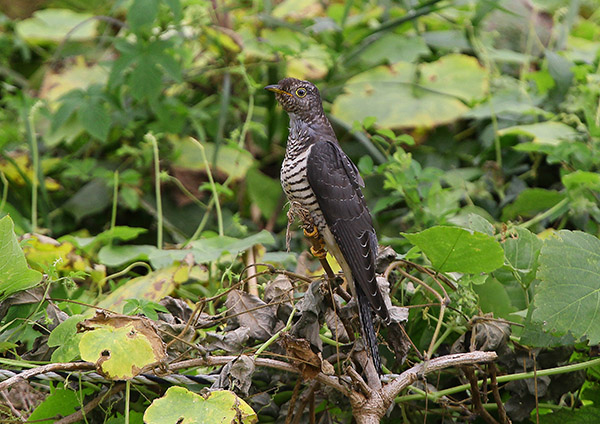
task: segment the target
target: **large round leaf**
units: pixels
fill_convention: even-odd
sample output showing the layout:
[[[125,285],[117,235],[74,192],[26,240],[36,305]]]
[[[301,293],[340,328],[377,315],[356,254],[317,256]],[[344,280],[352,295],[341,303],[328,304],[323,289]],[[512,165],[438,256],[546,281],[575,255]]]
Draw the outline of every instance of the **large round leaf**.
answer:
[[[237,423],[250,424],[257,422],[257,416],[249,405],[243,400],[236,396],[233,392],[224,390],[214,391],[205,396],[201,396],[181,387],[170,387],[162,398],[154,400],[144,415],[144,422],[148,424],[221,424]]]
[[[337,97],[333,105],[332,112],[336,117],[350,124],[357,120],[361,122],[368,117],[376,117],[378,126],[391,128],[428,127],[454,122],[470,109],[463,101],[470,102],[484,96],[488,87],[486,72],[475,59],[461,55],[449,55],[435,62],[418,67],[411,63],[399,62],[389,66],[380,66],[357,75],[349,80],[345,87],[345,93]]]
[[[534,302],[533,321],[543,323],[546,330],[563,334],[570,332],[576,339],[583,338],[589,339],[591,346],[600,343],[600,327],[598,319],[600,315],[600,240],[592,235],[581,232],[564,230],[557,233],[557,237],[550,238],[545,241],[539,257],[539,270],[537,275],[541,282],[537,287]]]
[[[456,227],[437,226],[418,233],[410,234],[402,233],[406,238],[421,249],[432,263],[433,267],[439,271],[448,272],[477,273],[493,271],[503,265],[504,259],[504,252],[499,243],[491,236],[477,232],[471,233],[464,229]]]

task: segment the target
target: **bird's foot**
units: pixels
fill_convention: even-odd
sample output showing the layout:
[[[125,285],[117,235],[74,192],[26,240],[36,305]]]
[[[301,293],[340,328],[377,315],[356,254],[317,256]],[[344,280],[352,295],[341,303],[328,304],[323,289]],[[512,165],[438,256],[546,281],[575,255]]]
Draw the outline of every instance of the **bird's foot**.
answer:
[[[311,229],[310,232],[305,228],[304,229],[304,235],[309,238],[315,238],[319,236],[318,230],[316,226],[314,224],[312,227],[312,231]]]
[[[310,251],[312,255],[318,259],[324,259],[328,253],[325,249],[324,243],[318,231],[317,227],[313,224],[311,229],[307,231],[307,227],[310,228],[310,226],[305,226],[303,230],[304,234],[307,238],[311,239],[312,246],[310,247]]]

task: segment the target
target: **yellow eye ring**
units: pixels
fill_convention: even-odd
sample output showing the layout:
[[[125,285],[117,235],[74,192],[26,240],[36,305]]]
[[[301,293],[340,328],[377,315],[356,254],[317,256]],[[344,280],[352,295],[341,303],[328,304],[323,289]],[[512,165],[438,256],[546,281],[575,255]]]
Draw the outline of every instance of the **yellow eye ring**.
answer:
[[[306,96],[307,94],[307,90],[304,88],[298,88],[295,93],[299,98],[302,98]]]

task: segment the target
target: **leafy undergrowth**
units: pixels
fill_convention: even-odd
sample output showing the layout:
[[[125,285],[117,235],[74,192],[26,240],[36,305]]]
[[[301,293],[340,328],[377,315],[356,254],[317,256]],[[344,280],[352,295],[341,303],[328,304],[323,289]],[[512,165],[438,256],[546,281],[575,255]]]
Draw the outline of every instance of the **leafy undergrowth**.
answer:
[[[535,0],[388,2],[263,1],[235,4],[191,0],[73,1],[51,0],[47,2],[10,2],[0,20],[0,148],[0,390],[0,413],[2,422],[205,422],[213,415],[230,422],[347,422],[364,419],[369,411],[386,422],[596,422],[600,413],[600,239],[599,13],[597,1]],[[343,148],[357,164],[366,182],[365,191],[382,247],[378,263],[379,282],[392,304],[393,325],[377,324],[385,374],[380,390],[366,367],[353,305],[341,280],[325,281],[321,265],[307,254],[301,230],[286,240],[286,208],[278,179],[287,131],[287,118],[263,88],[288,75],[315,81]]]

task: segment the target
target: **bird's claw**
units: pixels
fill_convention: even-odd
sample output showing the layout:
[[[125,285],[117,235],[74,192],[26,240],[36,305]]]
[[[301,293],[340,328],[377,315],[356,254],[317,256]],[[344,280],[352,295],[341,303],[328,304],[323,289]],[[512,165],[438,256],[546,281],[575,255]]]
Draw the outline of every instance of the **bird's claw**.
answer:
[[[322,244],[316,248],[314,247],[316,246],[311,246],[310,249],[311,254],[318,259],[323,259],[326,257],[327,253]]]
[[[305,227],[304,230],[303,229],[305,237],[313,238],[317,237],[319,235],[317,227],[314,224],[310,233]]]

